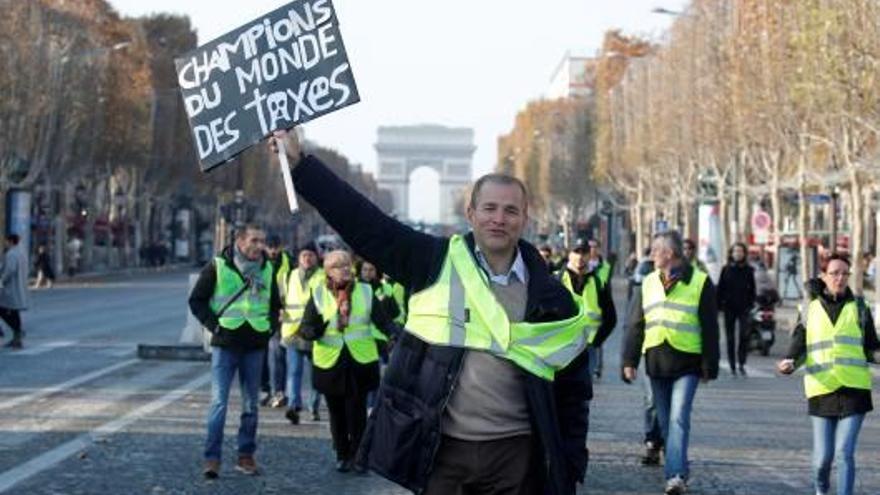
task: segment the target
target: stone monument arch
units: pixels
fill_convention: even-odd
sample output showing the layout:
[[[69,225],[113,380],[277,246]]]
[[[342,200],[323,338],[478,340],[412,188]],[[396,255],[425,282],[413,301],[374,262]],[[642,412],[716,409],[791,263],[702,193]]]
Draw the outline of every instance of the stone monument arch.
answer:
[[[471,185],[472,161],[475,150],[473,129],[467,128],[453,128],[437,125],[416,125],[412,126],[379,126],[376,147],[378,163],[377,181],[379,188],[389,190],[393,201],[392,213],[402,219],[409,219],[409,186],[411,172],[420,167],[430,167],[438,173],[440,188],[439,194],[440,206],[439,223],[454,226],[463,220],[456,212],[456,202],[460,200],[462,192]]]

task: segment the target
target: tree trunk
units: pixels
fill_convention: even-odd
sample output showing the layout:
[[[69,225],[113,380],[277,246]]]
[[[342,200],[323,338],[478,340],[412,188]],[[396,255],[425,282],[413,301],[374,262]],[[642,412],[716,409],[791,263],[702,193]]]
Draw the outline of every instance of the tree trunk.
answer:
[[[850,164],[848,168],[850,177],[851,195],[851,207],[850,218],[852,233],[849,244],[851,259],[851,269],[852,277],[850,280],[851,287],[854,293],[859,296],[863,294],[864,270],[862,259],[863,231],[864,227],[862,219],[863,219],[864,201],[862,188],[857,171],[854,165]]]
[[[643,181],[640,179],[637,186],[637,193],[634,218],[636,237],[635,241],[637,256],[641,257],[645,247],[644,240],[644,229],[642,212],[644,199],[644,190]]]
[[[800,261],[801,281],[803,285],[810,277],[808,270],[807,246],[808,230],[808,207],[806,196],[806,170],[807,162],[806,138],[805,134],[806,130],[806,125],[802,123],[802,131],[799,140],[798,173],[798,198],[799,210],[798,233],[800,256]],[[805,308],[809,297],[804,290],[804,306]]]

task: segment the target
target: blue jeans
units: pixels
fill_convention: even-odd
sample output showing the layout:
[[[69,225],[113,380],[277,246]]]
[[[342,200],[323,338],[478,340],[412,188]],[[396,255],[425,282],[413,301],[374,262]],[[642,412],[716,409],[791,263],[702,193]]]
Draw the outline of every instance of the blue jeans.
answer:
[[[212,347],[212,397],[207,419],[207,437],[204,454],[206,460],[221,460],[222,443],[230,389],[234,376],[238,372],[241,391],[242,409],[238,434],[238,455],[252,455],[256,449],[256,436],[258,417],[259,390],[265,350],[241,350]]]
[[[831,464],[833,459],[837,458],[837,495],[852,495],[855,481],[855,450],[860,429],[864,418],[864,414],[855,414],[842,418],[831,418],[811,416],[813,431],[813,463],[814,485],[817,493],[825,494],[829,492]]]
[[[651,384],[654,402],[665,445],[665,462],[664,467],[666,480],[678,475],[687,480],[689,473],[689,467],[687,451],[688,447],[690,427],[690,417],[693,401],[699,380],[697,374],[688,374],[675,379],[651,378]]]
[[[303,404],[302,397],[302,384],[305,366],[307,362],[311,367],[311,352],[298,349],[292,345],[287,348],[287,384],[288,408],[297,410],[302,409]],[[312,413],[317,411],[320,406],[321,396],[313,387],[310,403]]]
[[[645,372],[641,379],[643,387],[644,427],[643,425],[644,437],[644,443],[651,442],[658,447],[663,445],[663,436],[658,419],[653,397],[653,393],[650,379]]]
[[[274,396],[280,393],[285,393],[286,389],[285,385],[287,361],[286,351],[280,343],[280,337],[277,335],[269,340],[267,355],[269,378],[270,394]]]

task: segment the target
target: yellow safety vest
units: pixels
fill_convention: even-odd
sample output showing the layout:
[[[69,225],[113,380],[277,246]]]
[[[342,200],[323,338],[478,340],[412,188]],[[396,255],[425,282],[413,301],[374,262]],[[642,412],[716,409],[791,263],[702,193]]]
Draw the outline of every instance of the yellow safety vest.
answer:
[[[230,330],[239,329],[246,321],[256,332],[269,332],[271,326],[269,318],[271,291],[273,280],[273,268],[270,262],[264,262],[260,275],[261,283],[258,288],[251,287],[245,290],[225,311],[219,318],[220,327]],[[217,256],[214,260],[216,279],[215,289],[210,302],[210,307],[216,314],[235,296],[246,283],[241,274],[230,267],[225,259]]]
[[[805,393],[808,398],[828,394],[842,387],[846,387],[870,390],[872,381],[863,346],[863,333],[859,323],[857,302],[853,301],[845,304],[835,323],[833,324],[818,299],[809,302],[806,325],[806,336],[807,350],[804,381]]]
[[[412,295],[409,302],[409,310],[405,330],[429,344],[466,348],[488,352],[511,361],[524,370],[547,380],[553,380],[555,372],[563,368],[583,352],[587,345],[585,327],[587,323],[582,305],[577,303],[578,314],[565,320],[542,323],[510,322],[504,309],[497,301],[489,286],[486,274],[478,267],[463,238],[457,234],[450,238],[448,251],[439,276],[434,284]]]
[[[283,300],[284,297],[287,283],[287,278],[291,270],[290,259],[288,255],[285,251],[282,251],[278,254],[282,257],[276,275],[276,282]]]
[[[581,294],[575,293],[568,270],[563,268],[561,280],[562,284],[572,293],[576,301],[583,306],[584,313],[587,324],[585,331],[588,331],[588,344],[593,344],[601,324],[602,312],[598,302],[598,290],[596,282],[596,277],[588,276],[586,283]]]
[[[301,269],[298,268],[293,270],[287,278],[286,289],[284,290],[283,307],[281,314],[282,323],[281,328],[281,338],[285,339],[295,335],[299,328],[304,313],[305,307],[313,289],[317,286],[324,283],[325,277],[324,271],[320,268],[315,270],[311,277],[306,282],[301,281]]]
[[[642,304],[645,321],[645,334],[642,349],[643,354],[649,349],[667,342],[675,349],[682,352],[696,354],[702,353],[702,332],[698,312],[701,293],[708,277],[703,271],[693,271],[689,284],[679,280],[668,295],[665,291],[658,269],[644,278],[642,286]]]
[[[392,297],[393,299],[393,288],[391,284],[383,281],[375,292],[376,299],[382,302],[387,298]],[[383,332],[373,325],[372,324],[371,329],[374,338],[378,341],[387,342],[388,338]]]
[[[392,294],[399,310],[399,314],[394,321],[402,326],[405,324],[407,311],[405,298],[406,292],[404,286],[396,282],[392,282]]]
[[[376,344],[371,332],[371,319],[373,292],[369,284],[361,283],[356,283],[351,296],[351,308],[348,325],[341,331],[337,328],[338,308],[335,297],[330,293],[325,284],[318,285],[312,292],[314,303],[327,325],[324,335],[313,344],[313,361],[315,366],[322,369],[332,368],[338,360],[343,348],[347,347],[354,360],[362,364],[366,364],[378,361],[378,352]]]
[[[611,274],[611,268],[610,264],[603,260],[600,264],[595,270],[600,283],[602,287],[606,287],[609,282]]]

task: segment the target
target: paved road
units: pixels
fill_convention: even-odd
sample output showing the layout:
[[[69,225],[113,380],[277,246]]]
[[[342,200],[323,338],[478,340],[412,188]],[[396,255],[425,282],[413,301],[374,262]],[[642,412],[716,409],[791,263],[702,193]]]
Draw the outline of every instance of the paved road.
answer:
[[[0,352],[0,492],[29,494],[184,493],[402,494],[406,492],[374,476],[340,475],[334,472],[326,421],[291,427],[278,409],[261,410],[258,459],[266,474],[255,478],[242,477],[231,470],[238,405],[236,393],[229,418],[222,476],[218,481],[203,481],[200,476],[200,453],[204,436],[203,422],[210,391],[207,363],[140,361],[135,358],[136,343],[174,343],[185,321],[186,273],[167,273],[98,281],[34,293],[34,308],[25,314],[26,350]],[[752,358],[749,379],[734,379],[726,375],[698,391],[693,423],[692,448],[693,494],[761,494],[808,493],[810,430],[798,379],[774,378],[771,358]],[[662,483],[661,469],[639,467],[641,389],[623,384],[618,377],[619,329],[608,343],[605,377],[596,387],[589,444],[593,456],[584,493],[609,494],[658,494]],[[880,462],[880,421],[872,414],[866,422],[859,449],[859,494],[880,494],[880,471],[870,469]]]

